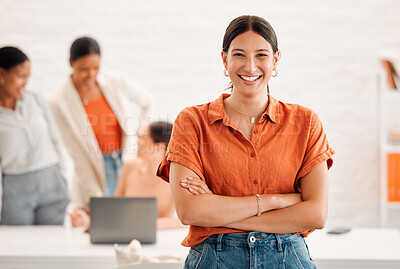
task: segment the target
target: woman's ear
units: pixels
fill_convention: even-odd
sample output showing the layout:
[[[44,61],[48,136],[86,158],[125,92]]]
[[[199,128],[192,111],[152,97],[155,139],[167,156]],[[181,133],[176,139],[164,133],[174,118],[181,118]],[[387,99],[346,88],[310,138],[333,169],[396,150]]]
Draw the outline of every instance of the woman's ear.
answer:
[[[73,66],[73,62],[71,58],[69,58],[69,63],[72,68]]]
[[[1,67],[0,68],[0,78],[4,79],[5,73],[7,72],[5,68]]]
[[[223,63],[225,69],[228,69],[227,58],[227,52],[223,51],[221,51],[221,56]]]
[[[278,62],[280,58],[280,51],[278,50],[274,55],[274,61],[273,59],[274,63],[274,70],[277,66]]]

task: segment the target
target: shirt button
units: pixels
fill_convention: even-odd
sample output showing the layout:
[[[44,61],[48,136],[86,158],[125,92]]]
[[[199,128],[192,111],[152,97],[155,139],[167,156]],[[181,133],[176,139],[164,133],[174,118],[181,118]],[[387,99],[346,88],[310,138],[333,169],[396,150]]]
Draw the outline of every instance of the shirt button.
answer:
[[[253,130],[254,134],[258,134],[258,130],[254,130],[254,132]]]
[[[250,154],[251,157],[255,157],[256,155],[254,152]]]
[[[256,179],[252,181],[254,182],[253,183],[256,185],[258,182]]]
[[[251,243],[254,243],[256,240],[257,239],[253,236],[251,236],[250,239],[249,239]]]

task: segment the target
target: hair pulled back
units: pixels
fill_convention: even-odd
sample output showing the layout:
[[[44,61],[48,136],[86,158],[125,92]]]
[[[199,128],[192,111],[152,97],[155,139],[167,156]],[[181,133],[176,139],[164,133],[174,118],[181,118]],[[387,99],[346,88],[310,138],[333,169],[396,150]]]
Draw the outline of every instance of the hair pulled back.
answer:
[[[70,49],[70,57],[72,61],[74,61],[81,57],[83,57],[92,54],[96,54],[101,55],[99,45],[96,40],[90,37],[80,37],[73,42]]]
[[[234,19],[228,26],[225,32],[222,48],[224,52],[228,52],[230,45],[234,38],[241,34],[251,30],[260,35],[270,44],[275,54],[278,50],[278,43],[276,35],[274,30],[270,24],[266,20],[262,18],[257,16],[248,15],[244,15]]]
[[[29,59],[26,54],[19,49],[15,47],[10,46],[6,46],[1,48],[0,49],[0,67],[4,68],[5,70],[9,70],[9,69],[22,63]]]

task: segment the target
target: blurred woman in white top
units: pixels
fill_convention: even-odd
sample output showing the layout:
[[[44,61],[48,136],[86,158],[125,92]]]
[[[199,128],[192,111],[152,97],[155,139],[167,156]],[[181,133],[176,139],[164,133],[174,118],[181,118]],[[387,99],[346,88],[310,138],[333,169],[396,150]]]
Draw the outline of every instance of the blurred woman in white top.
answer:
[[[59,225],[64,223],[65,210],[69,201],[69,195],[66,180],[68,168],[68,156],[63,147],[61,139],[46,101],[36,93],[24,90],[30,75],[30,62],[27,56],[20,49],[8,46],[0,48],[0,199],[1,217],[0,224],[5,225]]]

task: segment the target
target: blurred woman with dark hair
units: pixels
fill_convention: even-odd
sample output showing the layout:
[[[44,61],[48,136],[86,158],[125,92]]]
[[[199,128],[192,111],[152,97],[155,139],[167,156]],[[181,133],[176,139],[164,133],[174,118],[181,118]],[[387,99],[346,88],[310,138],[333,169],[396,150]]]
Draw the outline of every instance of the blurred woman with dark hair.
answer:
[[[60,225],[64,223],[65,210],[69,202],[69,197],[66,179],[68,175],[68,155],[63,147],[61,139],[46,101],[36,93],[24,90],[30,75],[30,62],[27,56],[17,48],[8,46],[0,49],[0,195],[1,225]]]
[[[95,39],[88,37],[80,37],[73,42],[70,49],[70,64],[72,71],[65,84],[52,98],[51,105],[66,146],[75,164],[72,199],[79,207],[88,209],[90,196],[112,196],[116,187],[122,164],[123,153],[133,152],[135,143],[132,139],[135,133],[134,125],[142,122],[146,119],[150,103],[149,95],[129,81],[121,77],[100,72],[100,62],[101,58],[100,47]],[[130,101],[134,103],[141,109],[141,114],[135,117],[131,113],[131,105]]]

